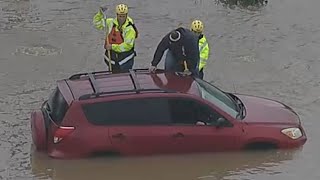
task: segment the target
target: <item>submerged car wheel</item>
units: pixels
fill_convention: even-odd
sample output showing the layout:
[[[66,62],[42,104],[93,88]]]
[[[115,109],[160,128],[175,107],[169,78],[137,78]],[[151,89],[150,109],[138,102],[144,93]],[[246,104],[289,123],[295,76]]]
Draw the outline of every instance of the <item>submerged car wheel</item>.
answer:
[[[32,136],[33,142],[36,148],[36,150],[41,151],[46,150],[47,146],[47,126],[45,122],[45,119],[42,112],[40,111],[36,111],[31,114],[31,124]]]
[[[257,142],[249,144],[246,147],[247,150],[254,150],[258,151],[263,150],[269,150],[276,149],[278,148],[276,144],[267,142]]]

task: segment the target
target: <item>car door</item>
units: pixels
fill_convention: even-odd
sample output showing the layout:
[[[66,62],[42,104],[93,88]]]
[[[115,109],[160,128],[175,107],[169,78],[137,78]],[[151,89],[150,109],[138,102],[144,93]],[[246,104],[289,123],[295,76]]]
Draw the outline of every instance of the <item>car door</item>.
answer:
[[[163,98],[140,98],[136,99],[133,99],[117,101],[111,103],[108,109],[111,121],[109,131],[109,136],[114,150],[123,154],[132,155],[143,155],[159,153],[170,153],[171,134],[173,133],[173,128],[169,124],[170,118],[168,109],[167,100]]]
[[[174,143],[173,141],[175,151],[184,152],[209,152],[236,149],[239,147],[238,142],[239,137],[242,133],[241,128],[237,123],[233,124],[225,120],[225,124],[224,124],[219,127],[217,127],[218,118],[224,118],[219,114],[211,107],[198,101],[190,99],[185,99],[177,98],[171,100],[170,104],[170,108],[172,120],[172,124],[174,128]]]

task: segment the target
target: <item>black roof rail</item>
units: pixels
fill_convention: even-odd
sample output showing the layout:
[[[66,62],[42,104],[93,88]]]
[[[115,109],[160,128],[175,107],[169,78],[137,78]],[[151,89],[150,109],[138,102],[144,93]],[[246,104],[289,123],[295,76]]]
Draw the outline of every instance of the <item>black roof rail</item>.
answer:
[[[104,74],[110,75],[113,74],[112,71],[101,71],[85,73],[81,73],[75,74],[69,77],[69,80],[74,80],[79,79],[83,76],[87,77],[88,78],[93,90],[93,93],[83,95],[79,97],[79,100],[89,99],[91,98],[98,97],[101,95],[109,94],[122,93],[127,93],[134,92],[136,93],[152,91],[167,92],[176,92],[176,91],[164,89],[155,88],[153,89],[142,89],[137,78],[136,74],[149,73],[149,69],[130,69],[129,71],[125,73],[128,74],[128,72],[133,84],[134,88],[135,89],[129,90],[120,90],[116,91],[100,92],[97,84],[96,81],[95,75]],[[156,72],[160,73],[166,71],[162,69],[157,69]],[[123,73],[119,73],[122,74],[124,74]]]
[[[97,86],[95,77],[94,76],[92,73],[88,73],[90,83],[93,89],[93,92],[96,94],[100,93],[99,92],[98,86]]]
[[[140,90],[141,88],[139,82],[137,78],[134,70],[130,69],[129,72],[130,72],[130,76],[132,80],[134,87],[136,90]]]
[[[89,73],[77,73],[79,74],[75,74],[71,76],[67,79],[72,80],[80,79],[81,76],[88,76]],[[94,75],[103,74],[113,74],[112,71],[98,71],[96,72],[92,72],[90,73]]]
[[[133,69],[133,71],[135,71],[137,73],[149,73],[149,69],[143,68],[139,69]],[[156,69],[156,73],[162,73],[166,71],[163,69]]]
[[[112,94],[123,93],[129,93],[134,92],[132,93],[149,92],[158,92],[156,91],[160,92],[171,93],[175,93],[178,91],[164,89],[156,88],[152,89],[140,89],[124,90],[114,91],[104,92],[88,94],[83,95],[79,97],[79,100],[83,100],[99,97],[102,95]]]
[[[80,79],[81,76],[88,76],[89,73],[85,72],[87,73],[78,73],[73,75],[68,78],[69,80],[73,80]],[[139,69],[130,69],[129,72],[132,71],[134,71],[136,73],[149,73],[149,69],[145,68],[141,68]],[[94,75],[105,74],[116,74],[111,72],[113,71],[98,71],[96,72],[90,72]],[[156,69],[156,73],[161,73],[166,71],[163,69]],[[128,73],[126,72],[125,72],[123,73]],[[118,72],[117,74],[119,74]]]

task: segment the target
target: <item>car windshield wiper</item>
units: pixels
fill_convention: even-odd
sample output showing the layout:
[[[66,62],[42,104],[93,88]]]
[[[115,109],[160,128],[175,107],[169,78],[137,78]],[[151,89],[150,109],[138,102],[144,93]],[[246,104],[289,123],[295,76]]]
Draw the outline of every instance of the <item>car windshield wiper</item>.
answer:
[[[241,100],[237,97],[236,96],[232,96],[235,101],[238,112],[237,116],[235,117],[238,118],[243,119],[244,117],[244,105]]]
[[[245,109],[244,105],[239,98],[237,101],[237,106],[239,111],[238,112],[237,119],[239,117],[241,119],[245,118],[244,117],[244,113]]]
[[[237,119],[241,119],[242,115],[242,111],[241,106],[239,103],[236,103],[237,107],[238,113],[236,117]]]
[[[226,93],[227,96],[231,99],[232,99],[233,103],[234,102],[238,112],[239,112],[238,117],[239,115],[242,110],[240,109],[244,108],[240,106],[242,106],[242,103],[239,98],[234,95],[230,93]]]

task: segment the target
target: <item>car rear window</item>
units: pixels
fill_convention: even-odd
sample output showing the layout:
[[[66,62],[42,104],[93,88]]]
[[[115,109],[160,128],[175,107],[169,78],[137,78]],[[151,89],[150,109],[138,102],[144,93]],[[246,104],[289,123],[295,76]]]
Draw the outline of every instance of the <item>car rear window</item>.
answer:
[[[170,118],[169,108],[168,104],[168,100],[163,98],[148,98],[144,99],[131,99],[114,101],[108,102],[104,102],[88,104],[83,105],[83,110],[88,121],[94,124],[99,125],[156,125],[169,124]]]
[[[47,102],[47,110],[50,115],[51,119],[55,122],[61,122],[63,119],[68,108],[68,105],[65,99],[58,88],[55,88],[53,92],[51,94]]]

